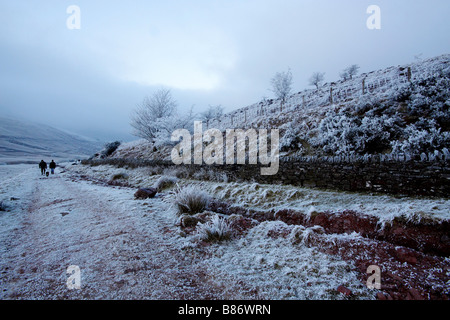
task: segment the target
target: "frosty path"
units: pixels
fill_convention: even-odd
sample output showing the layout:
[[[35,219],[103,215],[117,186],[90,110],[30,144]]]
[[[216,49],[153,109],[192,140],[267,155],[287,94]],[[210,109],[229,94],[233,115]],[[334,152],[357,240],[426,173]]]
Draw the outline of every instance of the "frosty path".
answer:
[[[14,166],[15,173],[5,171],[13,166],[5,166],[0,169],[4,178],[0,186],[1,195],[20,199],[8,203],[12,208],[7,212],[0,212],[0,290],[0,299],[195,299],[222,298],[218,289],[208,285],[207,276],[193,260],[180,253],[172,244],[173,233],[177,231],[170,216],[160,211],[167,211],[169,206],[161,198],[144,201],[133,201],[134,189],[119,189],[91,184],[84,181],[72,181],[67,173],[61,174],[57,169],[57,174],[48,178],[41,177],[37,167],[23,166]],[[66,271],[70,265],[79,265],[81,273],[81,290],[68,290],[66,283],[69,276]]]

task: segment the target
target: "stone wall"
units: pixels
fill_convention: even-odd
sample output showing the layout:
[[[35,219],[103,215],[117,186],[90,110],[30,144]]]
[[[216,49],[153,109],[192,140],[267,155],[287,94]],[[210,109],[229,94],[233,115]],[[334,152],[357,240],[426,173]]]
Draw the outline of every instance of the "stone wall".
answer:
[[[433,161],[401,161],[397,160],[383,161],[345,161],[335,162],[322,159],[304,160],[292,160],[280,159],[278,174],[271,176],[262,176],[260,171],[261,165],[183,165],[177,166],[169,161],[150,161],[127,159],[104,159],[102,160],[87,160],[82,163],[92,165],[109,164],[123,167],[156,166],[167,168],[178,168],[189,171],[190,176],[202,170],[215,172],[219,174],[226,174],[229,181],[252,181],[260,183],[293,185],[297,186],[314,187],[348,191],[362,191],[409,195],[421,195],[443,197],[448,197],[450,193],[450,161],[446,159],[437,159]]]
[[[371,162],[334,163],[322,161],[315,162],[292,162],[280,163],[280,169],[278,175],[273,177],[274,180],[286,184],[301,185],[302,181],[306,185],[314,187],[328,188],[349,191],[372,191],[395,194],[420,195],[424,195],[446,197],[450,194],[450,166],[448,162],[411,162],[405,161],[370,163]]]

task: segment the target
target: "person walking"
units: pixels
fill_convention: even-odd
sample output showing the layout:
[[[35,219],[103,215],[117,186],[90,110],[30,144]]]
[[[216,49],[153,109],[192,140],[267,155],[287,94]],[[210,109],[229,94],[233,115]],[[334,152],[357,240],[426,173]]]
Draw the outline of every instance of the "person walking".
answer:
[[[41,170],[41,175],[45,175],[47,167],[47,163],[43,160],[41,160],[40,164],[39,162],[39,167]]]
[[[49,165],[50,171],[51,169],[51,174],[54,174],[54,171],[56,167],[56,164],[53,159]]]

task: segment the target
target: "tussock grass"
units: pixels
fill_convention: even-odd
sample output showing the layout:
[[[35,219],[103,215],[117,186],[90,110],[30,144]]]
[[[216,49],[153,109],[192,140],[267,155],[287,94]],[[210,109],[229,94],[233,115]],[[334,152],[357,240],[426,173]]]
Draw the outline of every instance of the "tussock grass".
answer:
[[[214,215],[212,219],[208,222],[203,224],[199,224],[197,227],[197,232],[200,236],[201,239],[207,242],[218,242],[230,240],[232,235],[232,229],[228,222],[225,218],[221,218],[217,215]]]
[[[154,187],[159,191],[166,189],[174,185],[178,182],[179,179],[177,177],[173,176],[170,176],[164,175],[160,177],[155,184]]]
[[[203,212],[208,204],[210,200],[210,195],[204,191],[199,188],[201,187],[189,185],[181,188],[177,188],[175,195],[174,202],[177,207],[177,213],[180,215],[184,214],[188,214],[192,215],[194,214]]]
[[[111,178],[111,182],[112,181],[123,179],[128,179],[129,177],[130,176],[126,173],[116,173],[118,174],[114,174]]]

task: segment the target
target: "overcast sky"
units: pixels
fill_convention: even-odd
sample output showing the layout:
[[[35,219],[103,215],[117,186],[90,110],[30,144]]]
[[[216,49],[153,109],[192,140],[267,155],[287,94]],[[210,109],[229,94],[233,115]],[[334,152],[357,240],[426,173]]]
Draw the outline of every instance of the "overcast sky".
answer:
[[[367,72],[391,66],[413,62],[419,54],[424,58],[450,53],[450,1],[446,0],[251,0],[148,0],[144,1],[50,0],[0,0],[0,115],[36,121],[92,137],[107,140],[119,139],[124,141],[132,139],[129,121],[131,113],[145,96],[162,87],[171,89],[181,112],[194,105],[194,111],[202,112],[210,105],[222,105],[227,112],[259,101],[264,97],[271,98],[270,80],[275,73],[292,68],[295,92],[309,88],[308,79],[314,71],[325,72],[325,81],[338,80],[340,71],[351,64],[360,64],[360,72]],[[381,30],[369,30],[365,24],[370,15],[366,11],[369,5],[378,5],[381,10]],[[71,4],[80,7],[80,29],[68,29],[66,21],[72,16],[65,11]]]

